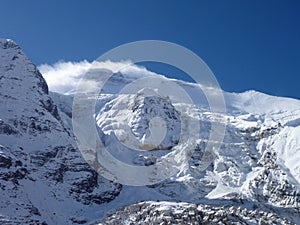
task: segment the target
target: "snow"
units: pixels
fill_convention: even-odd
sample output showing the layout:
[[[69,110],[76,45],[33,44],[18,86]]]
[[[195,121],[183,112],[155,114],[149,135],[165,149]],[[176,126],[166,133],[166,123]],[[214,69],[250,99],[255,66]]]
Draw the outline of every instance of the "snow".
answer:
[[[183,153],[177,155],[179,163],[176,173],[172,177],[152,186],[135,187],[115,184],[99,176],[96,180],[91,169],[84,161],[77,148],[71,123],[73,96],[70,91],[67,95],[50,92],[50,96],[37,69],[14,42],[0,38],[0,102],[1,106],[0,123],[0,156],[3,162],[0,172],[0,224],[9,221],[16,221],[21,224],[29,223],[28,218],[40,223],[44,221],[50,224],[69,224],[73,221],[85,221],[89,222],[106,217],[107,212],[113,213],[122,207],[143,201],[169,201],[149,204],[159,211],[174,210],[178,213],[183,212],[185,208],[197,203],[218,206],[238,203],[246,209],[257,204],[260,210],[270,211],[295,221],[300,220],[298,211],[300,184],[300,100],[273,96],[253,91],[238,93],[223,92],[226,104],[226,112],[211,112],[202,86],[177,80],[171,80],[140,67],[130,66],[113,76],[105,85],[101,94],[87,97],[97,99],[95,110],[98,134],[91,134],[86,130],[86,136],[97,135],[110,147],[110,153],[123,162],[136,166],[152,165],[164,157],[172,155],[175,151]],[[219,143],[221,149],[205,151],[213,123],[226,125],[224,140]],[[185,142],[178,145],[180,138],[180,132],[189,130],[184,123],[188,118],[195,123],[192,130],[186,133]],[[141,83],[134,85],[140,89],[123,88],[141,76],[148,85],[148,89],[141,87]],[[27,170],[24,178],[14,178],[22,175]],[[176,84],[181,88],[174,92]],[[183,200],[190,203],[176,203]],[[107,201],[99,201],[106,196]],[[179,101],[185,94],[184,101]]]
[[[11,224],[41,224],[45,222],[49,224],[70,224],[70,217],[74,215],[84,215],[91,219],[90,210],[94,211],[98,205],[91,202],[110,195],[116,195],[118,188],[110,182],[99,177],[97,186],[101,185],[104,189],[98,189],[90,185],[91,192],[84,192],[84,185],[79,192],[77,185],[83,185],[88,182],[92,171],[80,156],[80,152],[76,151],[76,142],[68,124],[66,112],[72,108],[72,99],[63,98],[65,102],[60,105],[67,104],[65,108],[61,107],[62,111],[58,110],[48,94],[48,87],[33,63],[26,57],[18,45],[11,41],[0,40],[0,102],[1,106],[0,123],[0,150],[2,159],[6,158],[11,161],[2,165],[10,167],[0,169],[0,191],[1,195],[0,206],[0,223]],[[62,175],[62,181],[58,180]],[[88,202],[83,205],[82,201]]]
[[[200,142],[205,143],[211,121],[222,122],[226,121],[227,125],[225,137],[219,152],[212,153],[209,157],[214,157],[213,169],[209,168],[210,173],[203,173],[199,167],[192,165],[191,167],[183,165],[178,173],[171,179],[174,185],[167,181],[158,186],[159,193],[186,201],[194,202],[196,197],[209,199],[213,202],[219,199],[226,199],[232,196],[243,196],[249,199],[256,199],[253,189],[253,182],[263,174],[266,168],[260,161],[269,149],[278,153],[278,160],[279,170],[288,174],[287,180],[298,188],[299,184],[299,151],[299,130],[300,104],[299,100],[272,96],[254,91],[250,91],[242,93],[230,93],[224,92],[227,112],[219,115],[209,112],[208,103],[204,100],[198,85],[172,80],[180,85],[188,93],[196,106],[192,107],[185,103],[175,102],[176,108],[185,108],[189,115],[199,120],[202,125]],[[107,136],[106,141],[114,134],[119,137],[119,141],[128,146],[139,148],[138,144],[129,143],[134,139],[128,137],[127,123],[130,112],[126,106],[130,105],[134,95],[122,94],[117,95],[114,91],[114,98],[111,94],[108,101],[106,93],[101,98],[103,111],[98,110],[97,120],[99,126]],[[134,163],[132,152],[116,152],[116,157],[127,163]],[[284,180],[286,176],[274,172],[274,180]],[[156,96],[155,89],[146,91],[149,95]],[[112,88],[109,82],[106,88],[108,94]],[[146,138],[144,133],[137,133],[138,137]],[[269,195],[269,191],[265,191],[263,195]],[[152,157],[161,157],[152,153]],[[103,108],[103,100],[107,103]],[[123,80],[127,74],[122,74]],[[111,124],[117,129],[111,129]],[[150,196],[146,199],[155,199]],[[126,112],[120,109],[126,108]],[[144,117],[137,117],[143,120]]]
[[[278,154],[279,163],[283,165],[291,174],[298,183],[299,186],[300,184],[300,126],[296,126],[298,127],[287,127],[283,129],[280,133],[275,136],[271,138],[267,142],[270,146],[270,148],[273,148]]]
[[[210,112],[208,103],[199,85],[173,80],[191,97],[193,104],[177,101],[172,102],[176,109],[184,111],[191,117],[199,121],[201,127],[199,144],[205,146],[208,137],[211,122],[226,123],[227,127],[223,143],[221,143],[221,149],[217,152],[207,152],[204,158],[197,158],[192,162],[186,162],[182,157],[182,164],[177,174],[170,179],[163,182],[155,189],[138,187],[124,187],[117,200],[102,207],[112,209],[131,204],[143,200],[167,200],[172,201],[176,200],[192,202],[200,202],[204,199],[209,199],[209,201],[215,203],[222,199],[230,199],[230,196],[239,196],[252,201],[256,201],[255,191],[253,185],[264,172],[266,168],[260,161],[267,150],[266,145],[274,151],[280,153],[278,163],[281,172],[290,170],[287,180],[298,188],[299,184],[299,166],[292,159],[299,157],[298,142],[299,134],[297,130],[300,113],[300,100],[272,96],[254,91],[250,91],[242,93],[224,93],[226,104],[226,114],[218,114]],[[149,152],[142,147],[147,137],[153,133],[160,137],[155,140],[161,140],[161,136],[165,136],[172,143],[174,134],[164,133],[163,129],[157,132],[150,129],[135,129],[128,127],[128,124],[140,123],[144,126],[148,120],[147,115],[140,115],[133,119],[130,110],[133,101],[139,94],[124,91],[123,87],[132,82],[139,68],[134,67],[134,76],[127,71],[118,74],[106,83],[103,94],[99,94],[95,112],[98,126],[105,136],[105,142],[111,147],[111,153],[121,161],[135,165],[144,165],[143,163],[154,161],[160,156],[170,153],[157,150]],[[143,96],[159,96],[164,99],[168,94],[161,95],[156,88],[140,90]],[[273,179],[282,182],[286,176],[275,173]],[[118,143],[144,152],[138,151],[125,150],[119,146]],[[202,164],[213,158],[213,167]],[[158,83],[164,87],[168,82],[164,78]],[[290,143],[283,145],[279,137]],[[282,135],[286,128],[291,132],[286,135]],[[287,153],[291,151],[295,153],[294,158]],[[269,190],[258,195],[269,195]],[[276,201],[267,203],[276,205]],[[135,138],[129,137],[133,134],[137,136]],[[288,134],[291,140],[285,139]],[[145,69],[142,76],[146,76]],[[149,71],[150,76],[155,75]],[[173,124],[176,130],[177,125]],[[121,95],[117,93],[123,91]],[[202,170],[207,167],[207,171]],[[156,147],[157,143],[151,148]],[[99,217],[104,215],[100,213]]]

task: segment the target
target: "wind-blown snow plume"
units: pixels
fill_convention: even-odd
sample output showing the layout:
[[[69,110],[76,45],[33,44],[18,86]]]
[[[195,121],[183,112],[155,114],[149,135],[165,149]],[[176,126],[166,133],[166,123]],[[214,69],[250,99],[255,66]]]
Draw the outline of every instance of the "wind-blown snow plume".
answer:
[[[140,66],[134,65],[129,61],[115,62],[110,61],[100,62],[94,62],[92,63],[85,60],[78,62],[69,62],[59,61],[52,65],[46,64],[39,65],[38,68],[47,82],[49,87],[50,91],[57,92],[63,94],[67,94],[74,91],[77,87],[80,80],[87,71],[93,66],[93,69],[97,68],[102,69],[107,69],[112,71],[116,73],[121,66],[123,71],[125,71],[132,76],[137,77],[145,75],[155,74],[149,71],[145,68]]]

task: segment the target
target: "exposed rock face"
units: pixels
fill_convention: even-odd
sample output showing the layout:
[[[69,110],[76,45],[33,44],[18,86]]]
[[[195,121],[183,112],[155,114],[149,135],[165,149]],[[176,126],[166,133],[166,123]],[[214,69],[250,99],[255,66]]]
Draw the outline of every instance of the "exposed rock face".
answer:
[[[288,225],[294,224],[287,219],[278,217],[276,214],[269,212],[261,211],[257,209],[251,210],[245,208],[229,206],[223,207],[215,207],[199,204],[178,203],[162,202],[142,202],[140,203],[134,204],[118,211],[101,222],[94,223],[94,225],[99,224],[109,224],[113,225],[124,224],[160,224],[164,225],[171,224],[198,224],[209,225],[213,224],[224,225],[239,224],[243,225],[252,224],[265,224]]]
[[[135,98],[133,102],[132,110],[132,114],[128,124],[133,133],[137,138],[142,139],[143,137],[147,137],[151,135],[149,132],[149,125],[152,119],[156,117],[160,118],[165,122],[166,126],[166,130],[167,134],[165,139],[161,142],[159,146],[155,146],[155,150],[164,149],[170,149],[176,145],[179,141],[180,136],[180,117],[179,113],[171,103],[169,99],[159,96],[155,93],[152,94],[152,96],[143,96],[143,92],[139,92]]]
[[[67,224],[72,222],[68,215],[75,215],[86,207],[112,201],[119,193],[122,186],[106,180],[101,177],[86,164],[76,146],[75,140],[69,127],[62,118],[59,109],[48,94],[48,86],[36,67],[24,54],[18,45],[12,41],[0,39],[0,97],[1,110],[0,119],[0,192],[1,196],[0,203],[0,224]]]

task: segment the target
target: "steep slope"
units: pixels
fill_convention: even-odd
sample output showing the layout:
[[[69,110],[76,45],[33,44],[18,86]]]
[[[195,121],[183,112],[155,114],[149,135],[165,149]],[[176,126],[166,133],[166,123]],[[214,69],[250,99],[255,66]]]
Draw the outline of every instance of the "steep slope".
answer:
[[[104,202],[109,202],[117,196],[121,188],[120,184],[115,184],[100,177],[86,164],[77,148],[71,131],[62,119],[61,113],[48,94],[48,86],[34,64],[26,57],[18,45],[10,40],[0,39],[0,100],[1,104],[0,125],[0,224],[67,224],[78,215],[86,215],[92,205],[96,206]]]
[[[126,192],[120,194],[118,201],[120,206],[143,200],[153,200],[184,201],[204,204],[208,207],[229,207],[233,204],[248,212],[258,220],[250,220],[241,219],[246,225],[260,221],[269,221],[258,217],[260,211],[266,214],[273,213],[278,218],[286,218],[295,223],[300,222],[299,211],[300,198],[299,189],[299,171],[300,165],[297,159],[300,155],[299,146],[299,132],[300,104],[299,100],[271,96],[253,91],[237,94],[224,92],[227,110],[227,114],[217,115],[210,112],[207,103],[201,97],[200,86],[179,81],[174,81],[179,84],[192,96],[195,104],[169,103],[168,111],[170,115],[176,115],[173,111],[174,105],[184,108],[190,112],[197,112],[201,127],[200,136],[188,161],[182,159],[182,163],[176,175],[156,185],[141,188],[125,187]],[[174,116],[172,122],[168,121],[168,117],[164,113],[165,108],[161,104],[164,98],[153,91],[151,97],[142,89],[135,94],[116,94],[109,80],[106,87],[106,92],[98,96],[99,104],[96,110],[96,118],[103,141],[108,146],[114,146],[108,150],[117,158],[124,162],[134,165],[154,165],[162,155],[171,154],[178,141],[174,136],[173,130],[180,130],[179,116]],[[143,139],[151,133],[151,126],[150,119],[154,116],[158,116],[167,123],[166,135],[163,141],[169,140],[168,150],[154,146],[149,146],[156,151],[132,151],[128,146],[141,150],[145,147],[126,141],[133,139],[127,135],[129,131],[143,144]],[[221,123],[226,121],[226,129],[225,136],[219,151],[205,151],[212,122]],[[121,75],[116,73],[112,80],[118,80],[121,86],[128,83],[127,77],[133,77],[125,72]],[[207,168],[202,165],[207,161],[211,162]],[[150,215],[145,221],[151,221]],[[157,136],[159,131],[152,131]],[[281,224],[274,219],[273,223]],[[199,92],[201,98],[196,98]],[[139,196],[138,192],[144,193]],[[198,222],[203,222],[201,218]]]

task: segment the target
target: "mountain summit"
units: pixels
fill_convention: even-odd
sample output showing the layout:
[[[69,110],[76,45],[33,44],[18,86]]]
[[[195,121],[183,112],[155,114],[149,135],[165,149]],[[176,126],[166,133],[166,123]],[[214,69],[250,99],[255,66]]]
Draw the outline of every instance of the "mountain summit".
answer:
[[[0,191],[1,195],[0,204],[0,224],[70,224],[77,220],[82,221],[89,220],[84,217],[77,219],[77,215],[85,215],[90,209],[90,205],[108,202],[115,198],[121,189],[121,185],[113,183],[102,178],[86,164],[78,150],[71,130],[62,118],[64,116],[48,94],[48,86],[37,68],[25,55],[17,44],[10,40],[0,39],[0,93],[1,97],[0,132]]]

